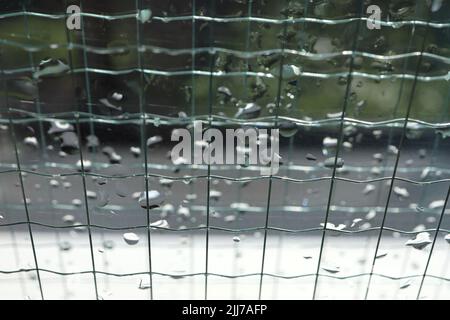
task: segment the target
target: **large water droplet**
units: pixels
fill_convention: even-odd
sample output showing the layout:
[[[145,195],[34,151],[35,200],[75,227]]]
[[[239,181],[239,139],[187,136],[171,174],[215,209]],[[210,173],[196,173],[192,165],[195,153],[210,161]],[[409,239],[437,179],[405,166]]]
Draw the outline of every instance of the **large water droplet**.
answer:
[[[33,77],[33,78],[38,79],[44,77],[57,76],[66,72],[70,69],[68,65],[58,59],[53,59],[49,58],[51,59],[43,60],[40,62],[38,70],[34,72]]]
[[[131,233],[124,233],[123,236],[124,241],[129,245],[134,245],[138,243],[140,239],[139,236],[134,233],[130,232]]]
[[[147,209],[152,209],[160,206],[164,201],[164,197],[159,191],[155,190],[150,190],[146,193],[147,192],[142,192],[138,200],[139,203],[142,208]],[[147,196],[148,198],[148,206],[147,203]]]
[[[427,232],[421,232],[416,235],[415,239],[411,239],[406,242],[405,245],[407,246],[411,246],[416,249],[421,250],[425,248],[427,246],[432,243],[432,242],[430,238],[430,234]]]

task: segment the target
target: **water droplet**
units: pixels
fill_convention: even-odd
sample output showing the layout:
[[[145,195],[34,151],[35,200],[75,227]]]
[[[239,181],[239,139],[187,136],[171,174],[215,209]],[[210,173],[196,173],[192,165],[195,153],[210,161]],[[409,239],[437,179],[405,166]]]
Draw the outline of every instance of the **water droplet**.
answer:
[[[104,177],[96,177],[96,179],[95,179],[97,184],[101,186],[105,185],[106,183],[107,185],[108,180]]]
[[[398,153],[398,149],[397,147],[393,145],[389,145],[388,148],[388,153],[389,153],[393,155],[397,155]]]
[[[61,251],[69,251],[72,247],[71,243],[67,241],[62,241],[64,242],[59,243],[59,247]]]
[[[407,246],[411,246],[416,249],[421,250],[425,248],[427,246],[432,243],[432,242],[430,238],[430,234],[427,232],[421,232],[416,235],[415,239],[411,239],[406,242],[405,245]]]
[[[409,279],[407,280],[400,285],[399,289],[405,289],[411,286],[412,282],[411,279]]]
[[[79,207],[82,205],[82,201],[79,199],[73,199],[71,203],[72,203],[72,205]]]
[[[73,131],[74,129],[74,127],[69,123],[65,121],[61,120],[51,121],[51,125],[48,131],[48,134],[59,134],[68,131]]]
[[[340,272],[340,267],[336,266],[323,266],[322,268],[323,270],[333,274]]]
[[[97,197],[97,196],[96,192],[90,190],[86,190],[86,194],[87,198],[92,199],[96,199]]]
[[[84,168],[85,173],[86,172],[90,171],[92,166],[92,162],[89,160],[84,159],[83,162],[83,167],[81,160],[79,160],[77,161],[76,166],[80,172]]]
[[[449,243],[450,245],[450,233],[448,234],[444,237],[444,240],[446,240],[448,244]]]
[[[173,180],[171,179],[165,178],[161,178],[159,181],[159,183],[162,187],[169,188],[172,186],[173,182]]]
[[[27,137],[24,139],[24,143],[27,145],[37,148],[39,145],[39,144],[36,137]]]
[[[159,220],[150,224],[150,227],[167,228],[170,228],[169,224],[167,220],[161,219],[163,220]]]
[[[328,148],[336,147],[338,142],[338,139],[329,137],[325,137],[323,140],[323,147]]]
[[[150,282],[151,281],[147,280],[140,279],[139,285],[139,289],[143,290],[150,289],[151,287]]]
[[[66,72],[70,69],[68,65],[58,59],[53,59],[49,59],[43,60],[40,62],[38,70],[33,73],[33,77],[34,79],[38,79],[44,77],[57,76]]]
[[[111,103],[107,98],[103,98],[99,99],[99,101],[102,105],[108,108],[118,111],[122,111],[122,107],[120,106],[116,106]]]
[[[282,137],[288,138],[293,136],[297,133],[298,129],[297,125],[293,122],[289,121],[284,121],[279,124],[279,132]]]
[[[446,139],[446,138],[450,137],[450,128],[446,128],[446,129],[437,130],[436,132],[442,136],[442,139]],[[450,76],[450,71],[449,74]]]
[[[109,193],[108,193],[105,191],[101,190],[100,192],[99,190],[99,196],[98,200],[96,204],[96,206],[101,208],[106,206],[109,203],[110,199]]]
[[[331,223],[327,222],[326,225],[326,229],[329,230],[338,231],[343,230],[346,226],[345,224],[333,225],[335,224]],[[324,223],[320,223],[320,226],[324,227]]]
[[[409,193],[407,189],[396,186],[396,187],[393,188],[393,193],[402,198],[407,198],[409,197]]]
[[[113,92],[113,94],[111,96],[112,99],[116,101],[121,101],[123,98],[123,94],[122,94],[118,92]]]
[[[138,14],[137,15],[137,20],[141,22],[141,23],[145,23],[151,20],[152,15],[152,11],[149,9],[145,9],[143,10],[139,10]]]
[[[237,243],[241,241],[241,240],[238,236],[234,236],[233,239],[233,241]]]
[[[129,245],[134,245],[138,243],[140,239],[139,236],[134,233],[130,232],[131,233],[124,233],[123,236],[124,241]]]
[[[80,222],[76,222],[72,225],[74,226],[74,230],[77,232],[85,232],[87,229],[87,227],[82,225]]]
[[[114,242],[111,240],[107,240],[103,241],[103,247],[106,249],[110,250],[114,248]]]
[[[121,156],[117,154],[113,148],[109,146],[102,148],[102,153],[108,156],[109,160],[111,164],[116,164],[121,162],[122,158]]]
[[[97,148],[100,144],[98,137],[94,135],[88,135],[86,138],[87,142],[86,145],[91,152]]]
[[[138,201],[141,207],[145,209],[152,209],[160,206],[164,201],[164,197],[159,191],[155,190],[150,190],[146,193],[147,192],[142,192],[139,197]],[[148,207],[147,204],[147,196],[148,198]]]
[[[261,107],[255,103],[251,102],[252,103],[247,103],[244,108],[239,108],[237,113],[235,114],[235,118],[247,119],[251,119],[256,118],[258,117],[261,111]]]
[[[437,200],[433,201],[427,206],[431,209],[439,209],[443,208],[445,204],[445,200]]]
[[[354,218],[350,227],[354,227],[357,223],[363,221],[361,218],[355,218],[355,220]]]
[[[370,193],[376,189],[375,185],[371,184],[367,184],[363,190],[362,192],[365,196],[366,195]]]
[[[426,158],[427,154],[427,150],[425,149],[419,149],[419,156],[421,159]]]
[[[212,200],[217,201],[221,198],[222,194],[223,193],[217,190],[210,190],[210,197]]]
[[[230,206],[231,209],[234,209],[241,213],[248,211],[249,207],[250,208],[249,204],[245,203],[232,203]]]
[[[50,186],[54,188],[60,187],[59,186],[60,184],[58,180],[53,179],[49,181]]]
[[[380,139],[383,133],[383,131],[381,130],[373,130],[372,133],[375,138],[376,139]]]
[[[60,137],[61,141],[61,145],[60,146],[61,150],[65,152],[66,153],[71,154],[78,150],[79,148],[79,144],[77,135],[73,132],[69,131],[67,132],[63,132]]]
[[[69,214],[68,215],[64,215],[62,218],[63,222],[68,224],[72,224],[75,220],[74,216]]]
[[[178,211],[177,209],[177,214],[180,216],[187,218],[190,217],[190,211],[188,207],[179,206]]]
[[[334,157],[333,157],[326,159],[324,162],[324,166],[327,168],[335,168],[333,167],[339,168],[343,167],[344,163],[344,160],[341,158],[334,159],[336,158]],[[336,164],[335,162],[336,160]]]
[[[168,204],[163,205],[161,209],[162,209],[161,217],[165,217],[174,213],[175,212],[175,208],[172,204],[166,203]]]
[[[300,67],[294,66],[296,65],[290,65],[286,64],[282,66],[281,71],[282,80],[294,80],[298,78],[302,72]],[[271,73],[273,76],[278,78],[280,75],[280,69],[278,65],[271,70]]]
[[[224,217],[224,221],[230,223],[236,220],[236,216],[234,215],[228,215]]]
[[[153,136],[149,138],[148,137],[147,144],[146,142],[147,147],[151,147],[163,141],[162,137],[158,135],[157,136]]]
[[[306,159],[312,161],[316,161],[317,159],[313,154],[309,153],[306,155]]]
[[[138,147],[132,147],[131,146],[130,151],[135,157],[139,157],[141,154],[141,149]]]
[[[219,88],[218,86],[217,92],[223,95],[227,98],[231,98],[232,97],[232,93],[230,89],[229,88],[224,86],[220,86]]]
[[[442,6],[443,2],[443,0],[431,0],[431,10],[432,12],[436,12],[440,10]]]

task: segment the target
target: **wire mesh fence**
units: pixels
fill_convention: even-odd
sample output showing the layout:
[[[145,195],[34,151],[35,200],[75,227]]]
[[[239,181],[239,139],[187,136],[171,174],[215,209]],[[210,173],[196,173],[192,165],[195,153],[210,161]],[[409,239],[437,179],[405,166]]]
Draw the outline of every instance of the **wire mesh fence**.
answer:
[[[0,264],[0,297],[41,299],[64,298],[222,299],[421,298],[449,298],[448,268],[450,169],[448,165],[450,31],[449,3],[437,1],[388,1],[378,4],[382,19],[371,19],[367,1],[282,1],[174,1],[166,3],[140,0],[102,3],[35,1],[2,4],[0,48],[2,85],[0,128],[0,250],[5,258]],[[182,127],[193,131],[193,121],[201,121],[205,128],[267,128],[280,130],[280,171],[262,175],[259,165],[175,164],[167,156],[174,144],[170,133]],[[153,207],[151,192],[163,193],[165,201]],[[67,12],[69,6],[74,4],[80,13]]]

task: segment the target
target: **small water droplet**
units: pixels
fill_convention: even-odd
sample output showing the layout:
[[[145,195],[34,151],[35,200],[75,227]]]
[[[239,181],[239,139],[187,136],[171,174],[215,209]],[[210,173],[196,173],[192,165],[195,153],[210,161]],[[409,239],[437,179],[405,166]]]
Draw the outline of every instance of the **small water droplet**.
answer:
[[[61,251],[69,251],[72,247],[71,243],[67,241],[62,241],[64,242],[59,243],[59,247]]]
[[[146,142],[147,147],[151,147],[163,141],[162,137],[158,135],[154,136],[153,136],[149,138],[148,137],[147,144]]]
[[[336,266],[323,266],[322,268],[323,270],[333,274],[340,272],[340,267]]]
[[[132,147],[131,146],[130,151],[135,157],[139,157],[141,154],[141,149],[138,147]]]
[[[396,186],[396,187],[393,188],[394,195],[395,194],[399,197],[403,198],[407,198],[409,197],[409,193],[407,189]]]
[[[27,137],[24,139],[24,143],[27,145],[37,148],[39,145],[39,144],[36,137]]]

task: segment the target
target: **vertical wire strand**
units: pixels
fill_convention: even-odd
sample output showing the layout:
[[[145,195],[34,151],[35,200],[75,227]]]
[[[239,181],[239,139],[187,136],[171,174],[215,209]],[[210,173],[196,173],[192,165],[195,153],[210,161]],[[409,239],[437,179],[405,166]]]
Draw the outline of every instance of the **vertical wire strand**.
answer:
[[[236,274],[239,261],[237,257],[239,253],[239,246],[234,244],[233,269],[233,274]],[[245,52],[247,53],[250,48],[250,37],[251,23],[250,18],[247,22],[246,38],[245,45]],[[247,102],[249,98],[248,89],[248,77],[247,72],[244,76],[243,83],[244,92]],[[242,192],[243,186],[242,182],[237,182],[237,202],[241,204],[242,196]],[[237,294],[237,284],[238,280],[237,278],[231,279],[232,283],[232,298],[236,300]],[[247,17],[252,17],[253,1],[255,0],[249,0],[247,3]],[[245,62],[245,71],[248,71],[249,67],[249,59],[250,58],[246,57]],[[242,171],[238,169],[238,179],[242,178]],[[238,228],[240,227],[239,218],[236,222],[236,227]]]
[[[402,77],[400,85],[399,92],[397,98],[391,118],[395,120],[397,113],[403,93],[405,85],[405,77]],[[369,260],[370,254],[369,248],[372,243],[370,235],[365,243],[364,252],[368,252],[367,253],[364,258]],[[409,40],[407,48],[405,52],[410,52],[415,34],[415,29],[414,26],[409,36]],[[380,181],[375,203],[375,207],[381,201],[382,191],[383,181]],[[388,141],[387,146],[392,144],[393,137],[394,127],[389,127]],[[408,59],[405,59],[402,66],[402,71],[403,75],[406,72],[408,64]],[[386,160],[385,165],[382,167],[381,176],[384,176],[387,170],[388,166],[388,161]],[[383,153],[383,159],[386,159],[388,154],[388,148],[386,148]],[[359,292],[363,281],[359,281],[356,292]],[[364,269],[365,265],[362,265],[362,272]]]
[[[427,260],[423,275],[422,275],[420,284],[418,292],[416,297],[416,301],[420,299],[420,296],[423,286],[428,270],[432,256],[433,252],[437,239],[438,236],[440,232],[440,228],[444,217],[450,194],[450,184],[449,186],[443,208],[438,222],[434,237],[430,251]]]
[[[272,170],[270,172],[269,179],[268,192],[266,209],[264,230],[263,249],[261,261],[260,275],[258,295],[258,300],[261,300],[262,295],[262,291],[264,271],[266,253],[267,241],[269,222],[270,206],[272,189],[272,181],[273,183],[272,174]],[[274,128],[278,130],[278,119],[279,111],[281,100],[281,92],[283,72],[284,58],[284,53],[286,44],[287,24],[286,22],[283,22],[283,36],[282,38],[280,58],[278,74],[279,77],[278,82],[277,93],[276,108],[274,122]],[[272,169],[274,155],[271,150],[271,160],[270,165]]]
[[[430,162],[428,167],[433,167],[436,159],[436,155],[440,146],[441,138],[439,134],[436,134],[433,145],[433,148],[430,156],[431,158]],[[449,114],[450,108],[450,91],[449,91],[445,100],[444,105],[445,106],[440,118],[445,118],[445,115]],[[424,202],[428,193],[429,187],[428,183],[422,187],[423,189],[420,199],[418,203],[420,205]],[[406,254],[406,259],[404,259],[402,273],[406,270],[407,264],[409,262],[410,252],[409,250]],[[415,224],[417,225],[419,223],[418,214],[416,214],[416,219]],[[396,293],[395,298],[401,289],[398,288]]]
[[[9,121],[11,129],[11,135],[14,146],[15,156],[20,183],[22,197],[24,204],[25,211],[27,223],[28,231],[30,238],[35,266],[41,299],[44,300],[43,288],[40,275],[40,271],[38,262],[36,250],[32,229],[30,215],[28,207],[27,201],[23,179],[18,150],[14,124],[12,120],[12,116],[10,113]]]
[[[442,272],[443,274],[445,270],[447,270],[449,262],[450,262],[450,254],[448,254],[443,265]],[[444,102],[447,107],[447,114],[450,114],[449,110],[450,108],[450,90],[447,95],[446,101]],[[439,286],[435,291],[435,293],[434,298],[436,299],[439,297],[442,286]]]
[[[417,84],[417,80],[420,72],[420,67],[422,62],[423,54],[425,48],[426,40],[429,29],[429,21],[431,16],[432,15],[428,14],[428,18],[422,42],[420,54],[417,62],[414,79],[410,94],[407,110],[401,135],[397,154],[392,177],[390,181],[391,181],[389,188],[388,195],[381,224],[380,227],[380,231],[377,238],[377,242],[374,255],[372,261],[371,270],[369,274],[369,278],[366,290],[365,296],[365,300],[367,300],[369,293],[371,283],[372,279],[379,248],[386,219],[392,193],[393,187],[395,183],[396,175],[400,158],[401,152],[405,139],[408,121],[410,114],[415,93]]]
[[[146,227],[147,231],[148,253],[149,274],[150,282],[150,300],[153,300],[153,287],[152,264],[151,241],[150,214],[148,192],[149,192],[148,171],[148,152],[146,142],[147,135],[146,134],[146,114],[144,108],[145,102],[144,83],[143,74],[144,76],[140,47],[142,43],[141,34],[141,25],[138,19],[136,19],[137,37],[137,58],[138,62],[140,87],[139,94],[139,108],[142,120],[140,128],[140,132],[141,148],[143,148],[144,154],[145,187],[146,195],[146,215],[147,223]],[[143,9],[142,4],[142,0],[136,0],[135,4],[136,6],[137,14],[139,14],[140,10]]]
[[[207,178],[207,187],[206,228],[206,242],[205,246],[206,250],[205,257],[205,282],[204,295],[206,301],[208,297],[208,292],[209,252],[209,245],[210,217],[210,198],[211,176],[211,168],[210,161],[208,161]],[[213,77],[214,65],[216,58],[216,53],[210,55],[210,70],[209,83],[208,106],[208,126],[211,127],[212,121],[212,106],[213,102],[212,93]],[[209,46],[212,47],[213,45],[213,28],[214,22],[212,22],[209,31]],[[216,10],[216,0],[211,0],[211,15],[215,18]]]
[[[315,300],[316,298],[320,267],[324,248],[326,232],[330,211],[333,193],[334,185],[336,174],[336,167],[338,159],[343,138],[344,120],[345,115],[347,110],[348,101],[351,87],[352,79],[352,75],[354,68],[354,53],[356,50],[357,44],[357,40],[359,36],[361,20],[357,20],[355,33],[352,45],[352,54],[350,60],[349,72],[347,78],[347,82],[343,105],[341,117],[340,121],[339,134],[333,168],[331,179],[326,211],[324,225],[322,230],[322,234],[320,247],[318,260],[315,277],[312,300]],[[361,18],[363,10],[363,1],[359,0],[359,18]]]
[[[91,228],[90,223],[90,216],[86,185],[86,179],[84,165],[84,159],[82,149],[82,143],[80,126],[79,121],[79,114],[76,112],[75,117],[78,136],[79,149],[80,153],[81,172],[83,188],[83,193],[86,210],[86,214],[88,226],[88,233],[90,250],[92,269],[94,282],[95,296],[97,300],[100,298],[98,292],[98,286],[94,254]],[[88,62],[86,48],[86,43],[85,26],[82,13],[80,16],[81,33],[83,48],[83,59],[84,67],[87,68]],[[88,112],[90,117],[93,117],[92,106],[92,101],[90,89],[90,79],[87,69],[85,72],[85,80],[87,99]],[[74,87],[73,57],[69,49],[69,64],[71,75],[72,86]],[[89,122],[89,130],[91,135],[95,135],[94,126],[91,118]],[[68,49],[71,45],[70,36],[66,28],[66,36],[68,43]],[[79,111],[82,111],[80,101],[78,101],[78,107]],[[82,2],[80,2],[80,11],[83,12]],[[96,150],[94,145],[93,151],[95,154]],[[101,232],[103,235],[103,230]]]
[[[23,200],[25,205],[28,225],[30,221],[28,206],[26,199],[25,190],[23,182],[23,178],[20,166],[19,153],[18,155],[17,144],[14,125],[12,123],[12,119],[10,115],[12,135],[15,151],[17,164],[19,172],[21,186],[22,190]],[[39,119],[38,126],[39,124],[40,146],[41,156],[47,159],[47,154],[45,148],[46,144],[42,121]],[[24,14],[24,25],[27,39],[30,39],[30,31],[28,17],[25,13],[26,11],[26,7],[25,2],[22,7]],[[39,116],[41,115],[41,106],[39,92],[33,101],[36,107],[36,110]],[[30,67],[33,72],[35,68],[33,60],[33,56],[31,52],[28,53]],[[39,272],[37,272],[39,284],[41,295],[42,300],[44,300],[42,285]],[[36,268],[38,269],[36,250],[34,244],[34,240],[32,240],[33,252],[35,259]],[[30,240],[32,239],[32,229],[30,224],[29,226]]]
[[[75,76],[72,49],[73,51],[74,47],[71,38],[69,29],[65,28],[66,31],[67,51],[69,67],[69,72],[71,76],[71,81],[72,89],[75,94],[77,106],[79,112],[82,112],[82,104],[79,97],[77,97],[76,91]],[[108,271],[108,261],[107,254],[105,251],[103,255],[102,253],[103,265],[104,271]],[[104,281],[106,289],[109,287],[109,278],[104,276]],[[102,229],[100,232],[102,242],[104,242],[104,232]],[[67,7],[69,0],[64,0],[64,6]],[[67,13],[67,18],[69,17],[69,13]],[[91,134],[93,135],[94,133],[92,130]],[[90,84],[86,83],[87,87]],[[94,149],[95,152],[95,146]]]
[[[191,117],[195,117],[196,113],[196,80],[194,72],[196,64],[196,22],[195,18],[196,12],[196,0],[192,0],[191,4],[192,6],[191,34],[191,72],[192,70],[191,79],[191,90],[189,94],[191,107]],[[195,235],[189,232],[190,267],[192,271],[194,269],[195,245]],[[190,277],[191,296],[194,297],[194,290],[195,284],[194,277]],[[194,135],[192,129],[191,134],[191,156],[194,151],[194,145],[195,141],[193,137]],[[190,183],[190,194],[194,193],[194,183]],[[191,166],[189,169],[189,173],[192,177],[194,171]],[[189,210],[192,210],[192,205],[193,204],[189,203]]]
[[[79,151],[81,167],[81,174],[83,187],[83,191],[84,201],[86,208],[86,217],[88,226],[88,234],[90,251],[92,268],[93,277],[95,290],[96,299],[98,300],[99,298],[96,271],[93,244],[91,227],[89,207],[87,193],[86,176],[85,172],[83,155],[82,146],[81,133],[79,119],[79,115],[77,112],[75,115],[76,122],[76,126],[78,135]]]
[[[6,77],[4,73],[4,59],[2,59],[2,46],[0,46],[0,73],[3,85],[5,97],[5,110],[7,114],[7,110],[9,103],[9,95],[7,82]],[[16,233],[13,226],[7,228],[10,230],[10,234],[14,256],[15,261],[18,268],[20,267],[20,258],[18,245],[17,240]],[[19,281],[23,296],[27,296],[26,288],[23,277],[23,273],[19,273]],[[1,192],[1,197],[2,201],[0,202],[5,202],[4,194],[5,193]],[[0,110],[3,108],[0,106]]]
[[[30,221],[31,221],[26,196],[19,156],[16,138],[15,132],[15,128],[10,110],[8,110],[9,121],[11,133],[11,139],[13,143],[14,147],[15,159],[17,167],[17,171],[19,176],[20,185],[21,189],[22,199],[24,203],[24,207],[26,216],[28,232],[30,237],[30,241],[32,246],[32,250],[38,282],[41,299],[44,300],[43,289],[40,274],[40,272],[34,240],[32,229]],[[9,102],[8,91],[8,87],[7,83],[6,78],[3,78],[4,82],[5,92],[5,98],[6,108],[8,108]],[[0,59],[1,63],[1,74],[4,75],[4,68],[3,61],[4,60]],[[14,231],[12,234],[15,237]]]
[[[81,33],[83,49],[83,66],[85,69],[84,75],[85,75],[87,102],[88,111],[91,117],[93,117],[93,113],[92,108],[93,105],[90,84],[90,77],[88,69],[88,59],[87,52],[86,48],[87,48],[86,40],[85,27],[86,27],[84,19],[84,15],[80,14]],[[89,122],[90,134],[95,135],[94,123],[91,118]],[[82,3],[84,1],[80,1],[80,9],[81,13],[83,12],[83,8]],[[96,148],[94,145],[93,149],[93,153],[96,154]]]

